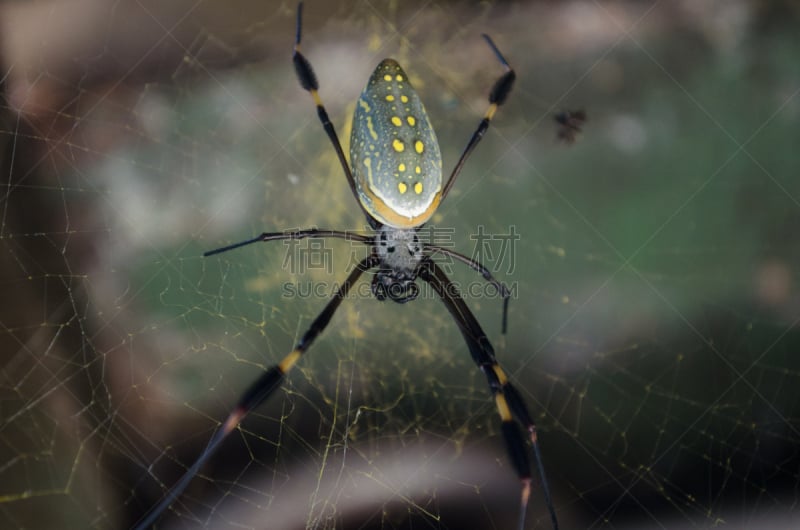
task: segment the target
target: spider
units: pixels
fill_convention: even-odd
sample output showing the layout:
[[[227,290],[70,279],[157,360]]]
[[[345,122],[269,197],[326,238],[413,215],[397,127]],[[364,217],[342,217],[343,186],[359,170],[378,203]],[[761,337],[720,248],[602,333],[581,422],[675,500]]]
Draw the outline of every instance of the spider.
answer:
[[[505,71],[496,81],[489,95],[489,107],[463,151],[448,179],[443,185],[440,151],[435,134],[422,104],[401,66],[393,59],[385,59],[376,67],[358,101],[353,119],[349,165],[318,91],[319,86],[311,64],[300,51],[303,3],[298,4],[293,62],[300,84],[313,98],[320,121],[335,150],[351,189],[373,232],[370,236],[338,230],[307,229],[284,232],[263,233],[254,238],[206,252],[203,256],[211,256],[257,242],[311,238],[336,238],[365,244],[370,253],[356,265],[289,354],[267,370],[248,388],[197,459],[182,477],[136,525],[137,530],[148,528],[175,502],[201,468],[248,413],[270,397],[280,386],[287,374],[326,327],[343,299],[364,272],[375,268],[370,290],[379,301],[388,299],[401,304],[414,300],[419,295],[418,278],[426,282],[441,299],[456,323],[475,363],[485,376],[498,411],[510,461],[521,482],[519,529],[523,530],[531,485],[531,471],[523,428],[530,441],[553,528],[558,529],[558,524],[542,462],[535,425],[522,398],[499,365],[489,339],[451,281],[432,258],[434,254],[447,255],[471,267],[498,290],[504,299],[502,329],[506,331],[509,290],[480,263],[454,251],[422,242],[417,234],[448,194],[468,158],[484,135],[499,106],[504,103],[512,88],[516,74],[490,37],[482,36]]]

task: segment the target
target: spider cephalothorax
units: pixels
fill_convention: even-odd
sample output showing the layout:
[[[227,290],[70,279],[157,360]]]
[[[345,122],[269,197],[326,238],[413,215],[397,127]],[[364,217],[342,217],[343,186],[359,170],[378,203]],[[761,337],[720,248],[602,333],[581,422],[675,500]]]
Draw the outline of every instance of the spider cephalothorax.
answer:
[[[374,295],[377,299],[382,301],[388,298],[398,303],[404,303],[415,299],[419,293],[419,288],[416,283],[419,267],[423,259],[423,246],[414,229],[402,229],[384,226],[379,229],[375,239],[374,251],[381,264],[373,277],[371,288]]]

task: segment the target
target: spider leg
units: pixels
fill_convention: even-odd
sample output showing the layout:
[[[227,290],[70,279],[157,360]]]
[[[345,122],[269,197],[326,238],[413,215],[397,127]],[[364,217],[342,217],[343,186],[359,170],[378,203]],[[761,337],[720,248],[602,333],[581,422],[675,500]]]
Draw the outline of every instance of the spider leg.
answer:
[[[522,483],[519,529],[524,529],[525,516],[531,487],[531,471],[526,447],[519,425],[523,425],[529,434],[542,486],[543,495],[549,512],[553,528],[558,530],[558,523],[543,465],[536,432],[536,427],[519,393],[513,386],[496,360],[492,346],[476,319],[456,290],[454,285],[441,268],[430,259],[426,259],[419,272],[419,276],[430,285],[442,300],[459,327],[474,361],[486,376],[502,422],[502,430],[511,462]]]
[[[462,153],[442,191],[441,202],[445,199],[466,161],[485,133],[499,106],[505,102],[513,86],[516,76],[514,71],[488,35],[482,34],[484,38],[506,71],[496,81],[491,91],[488,99],[490,105],[485,114]]]
[[[457,252],[438,246],[425,244],[424,247],[427,250],[432,250],[434,254],[439,253],[453,258],[464,263],[477,272],[491,285],[495,287],[503,299],[502,333],[506,335],[507,327],[507,317],[509,301],[511,294],[510,290],[501,282],[495,279],[487,268],[479,262]]]
[[[325,307],[312,323],[295,347],[280,363],[271,367],[258,378],[244,393],[233,410],[215,433],[199,457],[159,503],[135,526],[135,530],[143,530],[153,525],[163,512],[175,502],[204,464],[217,450],[226,437],[233,431],[250,411],[258,406],[278,389],[286,374],[294,365],[328,324],[341,302],[346,296],[352,286],[364,272],[378,264],[377,258],[371,255],[362,260],[339,287]]]
[[[373,237],[345,231],[333,230],[322,230],[313,228],[300,230],[281,232],[265,232],[256,237],[209,251],[205,252],[202,256],[206,257],[222,253],[254,243],[281,240],[285,240],[311,238],[337,238],[369,244],[373,243]]]
[[[294,46],[293,61],[298,79],[303,89],[310,93],[315,103],[319,119],[335,150],[346,177],[352,193],[366,217],[368,222],[372,228],[378,228],[379,224],[365,209],[358,197],[355,180],[342,148],[341,143],[319,95],[319,84],[310,62],[300,51],[302,31],[302,19],[303,1],[298,4],[296,31],[296,37]]]

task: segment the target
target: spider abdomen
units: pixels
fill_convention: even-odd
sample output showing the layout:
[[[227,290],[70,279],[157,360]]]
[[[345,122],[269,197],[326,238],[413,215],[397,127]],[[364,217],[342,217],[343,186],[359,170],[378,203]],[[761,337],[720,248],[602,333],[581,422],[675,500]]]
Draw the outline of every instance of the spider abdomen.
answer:
[[[431,217],[441,200],[442,180],[442,161],[437,139],[422,103],[399,64],[394,59],[384,59],[375,69],[357,103],[354,115],[351,139],[351,164],[359,200],[367,212],[382,224],[398,228],[409,228],[421,225]]]

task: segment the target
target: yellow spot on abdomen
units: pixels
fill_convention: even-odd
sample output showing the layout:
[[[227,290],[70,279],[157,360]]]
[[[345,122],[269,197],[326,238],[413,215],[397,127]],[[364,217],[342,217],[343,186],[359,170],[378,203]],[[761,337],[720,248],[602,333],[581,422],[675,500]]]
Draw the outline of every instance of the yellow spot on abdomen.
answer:
[[[423,190],[423,186],[421,182],[418,182],[414,184],[414,190],[417,195],[421,194]]]
[[[391,121],[395,126],[400,127],[402,124],[402,122],[400,118],[396,116],[392,116]]]
[[[362,161],[367,170],[368,178],[371,179],[372,177],[371,159],[370,158],[366,158]]]
[[[414,117],[412,116],[408,116],[407,119],[408,124],[413,127],[415,125],[416,121]]]
[[[385,74],[384,76],[384,80],[387,81],[387,82],[392,80],[392,78],[390,74]]]
[[[406,167],[404,163],[400,163],[398,167],[398,171],[401,172],[405,172],[406,168]]]
[[[366,121],[367,127],[370,134],[370,135],[374,141],[378,139],[378,135],[374,128],[374,126],[372,121],[371,116],[367,116]]]
[[[385,100],[389,102],[391,102],[395,100],[394,96],[390,94],[386,96],[385,95]]]
[[[398,152],[403,152],[404,150],[404,145],[402,141],[398,139],[394,139],[392,145],[395,151]]]
[[[415,169],[415,173],[417,174],[421,174],[421,168],[420,166],[416,166]]]
[[[401,95],[401,100],[403,103],[407,103],[408,101],[408,97],[405,95]]]
[[[424,145],[422,141],[418,140],[415,143],[415,149],[418,154],[422,154],[424,150]]]
[[[401,183],[398,183],[398,189],[401,194],[402,194],[406,193],[407,189],[407,185],[403,182],[399,182]]]
[[[401,82],[403,81],[403,79],[402,75],[398,74],[396,76],[396,81]]]

